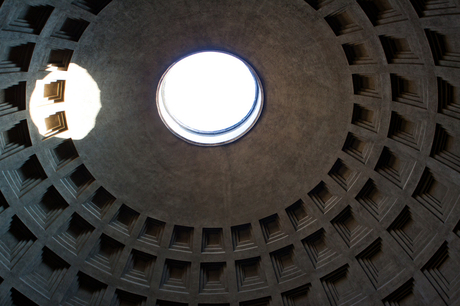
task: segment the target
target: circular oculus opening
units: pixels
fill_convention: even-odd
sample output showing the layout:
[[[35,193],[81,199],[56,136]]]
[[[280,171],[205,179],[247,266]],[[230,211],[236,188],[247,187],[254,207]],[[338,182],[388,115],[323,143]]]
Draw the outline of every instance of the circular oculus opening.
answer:
[[[160,116],[165,124],[174,134],[187,141],[195,144],[208,146],[224,144],[234,141],[244,135],[256,122],[262,109],[263,101],[263,95],[260,81],[255,72],[249,65],[240,59],[228,53],[210,51],[193,54],[182,59],[170,66],[161,78],[157,92],[157,105]]]

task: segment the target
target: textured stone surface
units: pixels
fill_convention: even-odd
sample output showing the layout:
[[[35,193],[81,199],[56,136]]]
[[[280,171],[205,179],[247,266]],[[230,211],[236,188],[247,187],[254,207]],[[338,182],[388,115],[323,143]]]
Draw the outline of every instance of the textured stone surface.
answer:
[[[460,179],[459,42],[460,2],[451,0],[435,3],[419,0],[224,1],[52,0],[32,1],[7,0],[0,2],[0,128],[1,135],[0,160],[0,305],[45,305],[185,305],[456,305],[459,300]],[[196,147],[177,138],[163,125],[155,106],[156,86],[165,69],[180,58],[200,50],[221,50],[236,54],[251,64],[263,83],[265,103],[261,117],[249,133],[234,143],[217,147]],[[65,73],[70,62],[86,70],[99,88],[101,106],[94,127],[85,138],[68,140],[60,129],[41,136],[30,115],[36,110],[31,100],[37,82],[50,73],[43,68],[49,63]],[[58,90],[41,108],[51,115],[70,98]]]

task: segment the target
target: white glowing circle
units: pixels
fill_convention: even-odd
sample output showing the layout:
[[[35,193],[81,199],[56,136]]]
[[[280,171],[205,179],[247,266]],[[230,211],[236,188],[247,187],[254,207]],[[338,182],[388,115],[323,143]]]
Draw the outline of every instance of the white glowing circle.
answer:
[[[157,105],[161,118],[171,131],[180,137],[192,143],[203,145],[216,145],[230,142],[237,139],[246,133],[253,125],[258,118],[262,107],[262,92],[260,82],[253,69],[240,59],[227,53],[217,52],[201,52],[186,57],[172,65],[164,74],[158,87],[157,98]]]

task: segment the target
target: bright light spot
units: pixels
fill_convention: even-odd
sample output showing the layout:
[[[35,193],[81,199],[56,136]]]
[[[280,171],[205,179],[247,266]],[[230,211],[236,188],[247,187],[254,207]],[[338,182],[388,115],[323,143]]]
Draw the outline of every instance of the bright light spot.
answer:
[[[253,75],[245,63],[233,56],[224,53],[212,52],[203,52],[186,57],[171,67],[163,80],[164,84],[162,90],[163,97],[168,113],[180,123],[193,130],[201,132],[215,132],[227,129],[237,124],[246,117],[253,107],[257,94],[257,84]]]
[[[66,119],[67,130],[60,133],[55,134],[55,137],[64,138],[71,138],[77,140],[82,139],[94,128],[97,116],[101,107],[100,95],[100,91],[97,84],[86,70],[75,64],[71,63],[68,68],[68,71],[59,71],[55,69],[49,68],[50,73],[42,80],[37,80],[36,85],[31,97],[30,104],[30,112],[32,120],[37,127],[41,135],[46,136],[50,135],[49,124],[47,125],[45,119],[57,113],[64,111]],[[61,81],[65,81],[65,87],[62,102],[54,101],[55,96],[51,95],[55,92],[59,94],[59,88],[57,84]]]
[[[193,143],[203,145],[217,145],[234,141],[243,135],[252,127],[259,117],[263,103],[263,95],[260,82],[254,71],[244,62],[236,57],[226,53],[218,52],[201,52],[189,56],[172,65],[165,73],[159,84],[157,94],[157,105],[161,118],[171,131],[178,136]]]

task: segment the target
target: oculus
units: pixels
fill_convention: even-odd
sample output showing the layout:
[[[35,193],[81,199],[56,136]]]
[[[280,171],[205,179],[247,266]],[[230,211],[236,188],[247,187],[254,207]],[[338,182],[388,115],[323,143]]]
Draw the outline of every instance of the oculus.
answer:
[[[212,51],[207,51],[190,55],[172,64],[163,75],[159,83],[157,91],[157,107],[161,118],[170,131],[180,138],[190,143],[205,146],[214,146],[229,143],[241,137],[251,129],[259,117],[263,107],[263,93],[260,80],[253,69],[245,62],[237,57],[228,53]]]

